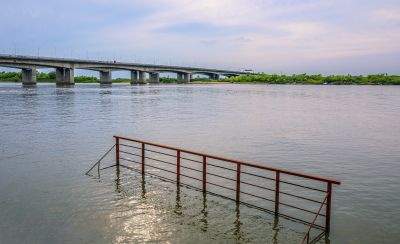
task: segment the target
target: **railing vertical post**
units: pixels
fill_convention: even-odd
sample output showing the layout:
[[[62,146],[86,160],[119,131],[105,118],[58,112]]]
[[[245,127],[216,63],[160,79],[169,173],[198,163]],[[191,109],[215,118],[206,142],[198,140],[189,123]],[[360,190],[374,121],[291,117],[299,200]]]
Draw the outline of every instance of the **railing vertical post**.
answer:
[[[177,184],[180,184],[180,150],[177,150]]]
[[[277,216],[279,213],[279,206],[280,202],[279,198],[280,188],[280,171],[276,171],[276,178],[275,195],[275,215]]]
[[[141,173],[144,174],[145,170],[145,143],[142,143],[141,156],[142,157],[141,160]]]
[[[326,213],[326,217],[325,230],[328,234],[330,231],[330,224],[331,208],[331,204],[332,188],[332,184],[333,183],[329,182],[327,184],[327,198]]]
[[[203,192],[206,192],[206,156],[203,156],[203,168],[202,172],[203,176],[203,182],[202,180],[203,185],[202,188]]]
[[[240,185],[241,179],[240,181],[241,168],[241,164],[239,163],[237,163],[237,172],[236,187],[236,202],[239,202],[240,200]]]
[[[119,165],[120,158],[119,157],[119,137],[115,137],[116,141],[115,146],[116,144],[116,165]]]

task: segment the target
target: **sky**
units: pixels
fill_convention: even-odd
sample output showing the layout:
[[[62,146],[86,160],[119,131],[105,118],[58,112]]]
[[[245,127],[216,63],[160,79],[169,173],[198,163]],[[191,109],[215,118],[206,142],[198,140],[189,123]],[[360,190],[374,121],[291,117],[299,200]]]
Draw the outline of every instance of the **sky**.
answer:
[[[314,0],[148,0],[144,1],[132,0],[58,0],[0,0],[0,53],[26,55],[125,61],[239,70],[244,69],[252,69],[258,72],[290,74],[296,73],[323,74],[366,74],[379,73],[400,74],[400,0],[394,0]]]

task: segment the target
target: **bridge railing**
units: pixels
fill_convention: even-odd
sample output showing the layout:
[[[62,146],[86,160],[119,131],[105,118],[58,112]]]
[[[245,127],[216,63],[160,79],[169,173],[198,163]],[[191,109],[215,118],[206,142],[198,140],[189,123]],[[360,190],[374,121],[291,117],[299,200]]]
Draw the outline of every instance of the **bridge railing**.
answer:
[[[140,173],[158,177],[162,179],[225,198],[269,212],[275,215],[300,222],[309,226],[302,242],[310,241],[312,230],[317,229],[323,234],[330,232],[330,224],[332,193],[332,184],[340,185],[340,181],[308,174],[255,164],[203,153],[122,136],[114,136],[115,140],[116,165],[133,170]],[[318,234],[315,238],[321,238],[322,234]]]

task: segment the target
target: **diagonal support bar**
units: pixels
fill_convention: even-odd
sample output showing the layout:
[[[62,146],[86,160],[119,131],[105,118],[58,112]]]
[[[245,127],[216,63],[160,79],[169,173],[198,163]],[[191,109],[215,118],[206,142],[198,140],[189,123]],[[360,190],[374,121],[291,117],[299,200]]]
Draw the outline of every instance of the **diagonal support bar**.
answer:
[[[89,172],[98,165],[101,161],[102,160],[108,155],[115,146],[115,144],[99,159],[85,174],[86,175],[88,175]]]

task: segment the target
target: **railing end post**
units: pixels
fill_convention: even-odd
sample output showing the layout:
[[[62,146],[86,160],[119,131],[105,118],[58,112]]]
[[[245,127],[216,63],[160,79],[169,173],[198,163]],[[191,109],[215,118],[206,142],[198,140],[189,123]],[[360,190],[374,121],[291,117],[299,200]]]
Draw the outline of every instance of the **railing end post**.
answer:
[[[236,189],[236,201],[237,203],[240,202],[240,185],[241,181],[240,177],[241,173],[241,164],[239,163],[237,163],[237,175],[236,184],[237,182]]]
[[[115,144],[116,148],[116,164],[118,167],[120,162],[119,149],[119,137],[115,136],[114,136],[116,140]]]
[[[145,143],[142,142],[141,155],[141,173],[144,174],[145,170]]]
[[[203,171],[202,169],[203,178],[202,185],[203,183],[202,187],[203,193],[206,192],[206,157],[207,156],[203,155]]]
[[[177,157],[176,155],[177,159],[177,183],[179,186],[180,182],[180,158],[181,160],[180,155],[181,154],[180,150],[177,150]]]
[[[331,206],[332,188],[332,184],[333,183],[329,182],[327,184],[327,197],[326,214],[326,219],[325,228],[325,232],[328,233],[330,232],[330,224],[331,210]]]
[[[279,198],[280,188],[280,171],[276,171],[276,177],[275,182],[276,180],[275,191],[275,216],[279,215],[279,206],[280,202]]]

